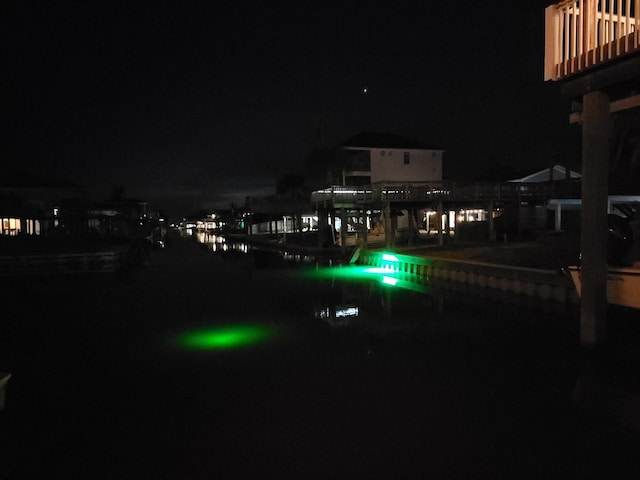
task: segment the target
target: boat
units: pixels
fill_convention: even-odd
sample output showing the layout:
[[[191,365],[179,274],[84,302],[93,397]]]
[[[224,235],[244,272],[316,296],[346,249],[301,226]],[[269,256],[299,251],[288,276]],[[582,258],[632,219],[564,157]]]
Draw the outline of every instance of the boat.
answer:
[[[609,304],[636,309],[640,309],[640,262],[636,262],[629,266],[621,266],[619,267],[609,266],[607,276],[607,299]],[[578,266],[569,266],[567,269],[574,284],[578,296],[581,296],[581,268]]]
[[[608,214],[607,261],[608,266],[607,275],[607,299],[609,304],[636,309],[640,309],[640,262],[633,258],[634,235],[628,219],[612,214]],[[566,267],[580,298],[581,295],[581,268],[577,265]]]

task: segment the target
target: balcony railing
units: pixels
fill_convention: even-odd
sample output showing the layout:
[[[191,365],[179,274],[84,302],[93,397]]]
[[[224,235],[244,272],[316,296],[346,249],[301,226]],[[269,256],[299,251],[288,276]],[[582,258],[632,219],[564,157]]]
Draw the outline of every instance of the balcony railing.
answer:
[[[545,80],[558,80],[639,50],[640,41],[638,28],[640,11],[640,0],[566,0],[545,8]]]
[[[455,201],[529,201],[538,202],[547,200],[551,198],[580,198],[580,180],[575,181],[543,182],[524,183],[520,182],[510,182],[495,184],[464,184],[453,182],[388,183],[384,182],[360,187],[340,186],[333,186],[326,189],[311,192],[311,202],[315,205],[324,204],[328,206],[345,205],[359,205],[383,202],[429,202],[442,200]]]

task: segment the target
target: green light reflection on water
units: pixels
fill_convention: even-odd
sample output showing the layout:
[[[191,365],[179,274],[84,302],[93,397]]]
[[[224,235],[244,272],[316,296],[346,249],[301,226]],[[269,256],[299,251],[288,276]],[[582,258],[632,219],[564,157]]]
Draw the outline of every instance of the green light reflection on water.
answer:
[[[307,275],[311,278],[321,280],[338,280],[361,281],[365,281],[378,280],[383,286],[394,287],[397,283],[397,279],[394,278],[397,273],[394,269],[383,267],[357,266],[330,267],[326,267],[308,272]]]
[[[381,275],[393,275],[395,271],[389,268],[351,265],[353,266],[324,267],[316,269],[311,269],[307,271],[307,276],[314,279],[327,280],[335,279],[356,280],[369,280]]]
[[[428,292],[429,288],[421,279],[421,277],[417,277],[412,281],[408,281],[407,277],[412,277],[408,274],[399,272],[398,267],[399,258],[393,252],[382,252],[380,255],[382,266],[373,267],[366,265],[333,266],[309,269],[306,272],[307,277],[316,280],[336,280],[365,281],[378,280],[381,285],[385,287],[414,291],[424,293]]]
[[[184,333],[178,337],[178,343],[181,347],[192,350],[228,350],[246,347],[258,344],[264,342],[273,336],[273,332],[271,328],[265,325],[245,324],[240,325],[228,325],[203,328]]]

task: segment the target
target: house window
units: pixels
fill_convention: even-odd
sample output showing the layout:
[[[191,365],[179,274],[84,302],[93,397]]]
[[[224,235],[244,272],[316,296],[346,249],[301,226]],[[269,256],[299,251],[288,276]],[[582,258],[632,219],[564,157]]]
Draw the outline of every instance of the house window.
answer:
[[[371,177],[369,176],[346,176],[345,179],[345,185],[350,186],[363,186],[370,185],[371,183]]]
[[[345,171],[371,171],[371,152],[368,150],[350,150],[345,152]]]
[[[404,152],[404,164],[406,165],[410,164],[410,153],[408,152]]]

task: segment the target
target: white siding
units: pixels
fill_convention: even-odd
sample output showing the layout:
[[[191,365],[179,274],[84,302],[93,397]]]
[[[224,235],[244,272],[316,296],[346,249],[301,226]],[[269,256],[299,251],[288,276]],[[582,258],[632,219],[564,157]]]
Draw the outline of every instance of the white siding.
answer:
[[[442,181],[442,151],[438,150],[373,148],[371,151],[371,182],[374,183],[382,181],[403,182]],[[405,164],[405,152],[409,154],[409,163]]]

